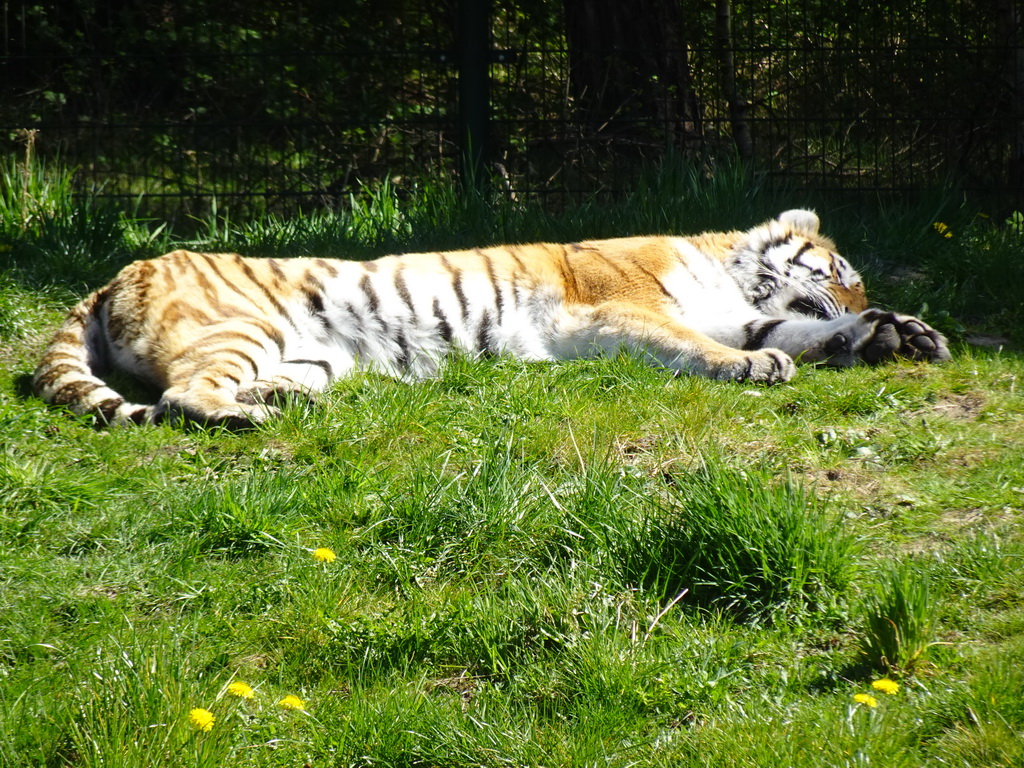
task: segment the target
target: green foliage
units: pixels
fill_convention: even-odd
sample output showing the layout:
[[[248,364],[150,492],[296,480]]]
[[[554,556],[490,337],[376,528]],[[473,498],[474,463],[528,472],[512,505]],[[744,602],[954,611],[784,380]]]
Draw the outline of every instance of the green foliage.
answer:
[[[841,518],[826,511],[817,499],[792,482],[778,483],[771,472],[753,467],[741,471],[710,461],[694,471],[671,477],[673,503],[667,512],[659,511],[631,536],[627,548],[622,554],[625,577],[667,597],[687,589],[689,598],[702,605],[727,611],[766,616],[778,610],[787,615],[825,608],[848,587],[857,550],[855,539],[843,530]]]
[[[208,738],[192,735],[186,717],[167,718],[168,712],[187,713],[197,682],[208,689],[208,672],[194,666],[199,659],[189,659],[189,648],[174,638],[131,637],[110,637],[97,650],[96,658],[78,667],[74,676],[80,680],[88,673],[97,683],[88,686],[65,703],[63,715],[69,736],[62,757],[86,766],[154,766],[164,764],[168,752],[184,756],[196,765],[214,765],[222,761],[227,752],[222,728]]]
[[[926,654],[935,641],[936,621],[939,608],[939,600],[931,586],[932,577],[925,565],[912,559],[908,559],[883,573],[873,589],[865,596],[863,609],[865,625],[860,641],[860,651],[871,666],[882,671],[910,674],[923,662]]]
[[[0,168],[0,231],[6,244],[16,237],[29,233],[37,234],[43,223],[64,217],[69,213],[73,189],[73,174],[58,163],[51,166],[32,157],[32,152],[28,150],[23,160],[9,155]]]
[[[72,171],[59,164],[48,164],[28,151],[23,162],[10,159],[0,170],[0,274],[7,273],[38,288],[58,283],[68,286],[91,286],[109,279],[116,268],[127,260],[130,254],[159,246],[161,228],[149,233],[143,223],[130,219],[113,203],[75,194]],[[0,319],[5,309],[0,304]]]
[[[206,554],[216,554],[231,558],[251,557],[281,546],[281,541],[290,539],[293,532],[289,527],[301,523],[305,505],[300,495],[302,476],[283,471],[263,476],[246,476],[239,480],[228,479],[215,485],[193,488],[181,498],[174,499],[166,513],[166,521],[149,535],[155,542],[173,537],[183,538],[188,542],[182,545],[183,557],[190,558]]]
[[[0,484],[4,489],[4,501],[9,510],[19,510],[26,518],[5,517],[4,522],[9,525],[16,522],[19,533],[25,535],[31,531],[42,517],[67,512],[73,513],[84,507],[95,506],[99,503],[103,485],[98,479],[87,474],[68,470],[48,459],[28,456],[16,456],[9,450],[0,455]]]

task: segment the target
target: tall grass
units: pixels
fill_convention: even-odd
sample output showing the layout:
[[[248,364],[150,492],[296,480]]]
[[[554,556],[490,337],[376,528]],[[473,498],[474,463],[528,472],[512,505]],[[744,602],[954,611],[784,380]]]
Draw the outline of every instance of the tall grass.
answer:
[[[670,505],[647,518],[629,537],[621,555],[626,578],[667,597],[686,590],[688,600],[707,607],[748,615],[770,617],[776,610],[788,618],[808,610],[819,610],[833,604],[849,585],[858,551],[856,539],[844,530],[841,519],[810,493],[793,482],[780,482],[770,473],[755,466],[741,470],[714,461],[671,478]]]
[[[865,597],[864,610],[865,625],[860,643],[860,650],[868,663],[880,671],[910,674],[924,661],[929,648],[934,644],[939,603],[931,584],[931,575],[926,567],[912,558],[886,570],[873,589]]]
[[[135,254],[152,255],[151,249],[160,248],[162,230],[148,231],[144,223],[136,221],[112,203],[99,201],[86,194],[77,194],[73,171],[59,166],[51,166],[35,159],[28,150],[23,161],[8,156],[0,166],[0,271],[16,274],[19,281],[36,286],[59,284],[76,288],[91,287],[110,278],[115,270]]]
[[[74,189],[72,172],[59,164],[50,165],[34,156],[35,133],[29,131],[25,136],[24,156],[7,155],[0,166],[0,231],[9,237],[17,233],[35,233],[47,222],[66,216],[70,210]]]

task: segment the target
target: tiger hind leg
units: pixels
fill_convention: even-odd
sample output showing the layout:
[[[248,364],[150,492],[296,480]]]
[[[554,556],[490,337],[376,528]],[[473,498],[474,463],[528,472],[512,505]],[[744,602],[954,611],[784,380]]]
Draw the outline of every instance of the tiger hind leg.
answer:
[[[240,390],[237,377],[232,373],[217,374],[212,371],[205,371],[189,378],[186,382],[168,387],[154,408],[151,420],[156,423],[168,420],[176,424],[187,423],[210,426],[224,426],[231,429],[248,429],[280,414],[280,410],[274,404],[240,397],[238,393],[248,391],[248,385]]]
[[[170,383],[153,410],[152,421],[157,422],[168,420],[176,424],[184,422],[212,426],[224,426],[234,429],[243,429],[259,424],[278,413],[278,409],[269,404],[253,402],[239,402],[238,393],[251,387],[259,370],[272,362],[255,344],[246,349],[227,347],[203,349],[203,354],[194,354],[183,360],[169,372],[168,379]]]
[[[170,421],[175,424],[188,423],[210,426],[224,426],[230,429],[246,429],[262,423],[271,417],[279,414],[279,409],[272,405],[253,403],[242,403],[233,398],[224,397],[207,388],[171,388],[166,391],[153,410],[152,422]]]
[[[299,399],[311,403],[316,393],[325,389],[331,381],[332,370],[326,362],[313,360],[293,360],[276,363],[271,377],[245,381],[241,374],[246,365],[232,364],[231,359],[221,357],[207,366],[200,366],[185,384],[167,388],[155,409],[153,421],[168,419],[239,429],[249,428],[280,414],[280,406],[291,400]],[[267,360],[263,367],[268,367],[272,364]]]

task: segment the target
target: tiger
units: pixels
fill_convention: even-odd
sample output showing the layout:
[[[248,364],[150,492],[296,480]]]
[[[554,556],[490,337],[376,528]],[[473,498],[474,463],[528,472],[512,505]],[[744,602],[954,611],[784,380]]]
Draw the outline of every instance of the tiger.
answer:
[[[841,367],[882,362],[897,357],[936,362],[951,358],[945,337],[916,317],[869,307],[862,278],[823,233],[814,210],[793,209],[745,231],[707,232],[693,236],[643,236],[573,242],[504,245],[456,251],[391,255],[364,261],[318,258],[249,258],[233,253],[200,253],[181,250],[127,265],[107,284],[74,306],[45,351],[33,377],[33,391],[46,402],[94,417],[99,424],[191,423],[247,429],[268,420],[289,397],[313,401],[337,379],[365,369],[414,380],[435,376],[451,353],[477,357],[504,355],[527,361],[551,361],[630,353],[672,373],[770,385],[792,379],[796,361]],[[155,404],[130,403],[103,379],[111,370],[140,379],[162,393]]]

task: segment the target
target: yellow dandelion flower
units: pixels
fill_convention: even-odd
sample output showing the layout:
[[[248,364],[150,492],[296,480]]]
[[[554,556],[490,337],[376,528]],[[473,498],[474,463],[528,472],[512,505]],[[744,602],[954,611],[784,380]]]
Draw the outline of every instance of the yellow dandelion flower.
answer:
[[[215,720],[214,715],[208,710],[201,708],[195,708],[189,711],[188,719],[191,724],[196,730],[204,732],[209,732],[213,727]]]
[[[889,678],[884,678],[872,682],[871,686],[873,689],[889,695],[895,695],[899,690],[899,684]]]
[[[314,550],[312,554],[316,561],[326,563],[331,563],[336,559],[336,555],[334,551],[325,547],[321,547]]]
[[[234,696],[245,699],[254,699],[254,691],[250,686],[243,682],[239,681],[235,681],[230,684],[227,689],[228,693]]]
[[[856,703],[861,704],[870,708],[876,708],[878,703],[877,699],[869,694],[863,693],[855,694],[853,698]]]
[[[934,222],[933,227],[937,232],[945,238],[952,238],[953,234],[948,225],[943,222]]]
[[[305,709],[305,704],[303,700],[294,695],[287,695],[279,701],[278,705],[286,709],[303,710]]]

